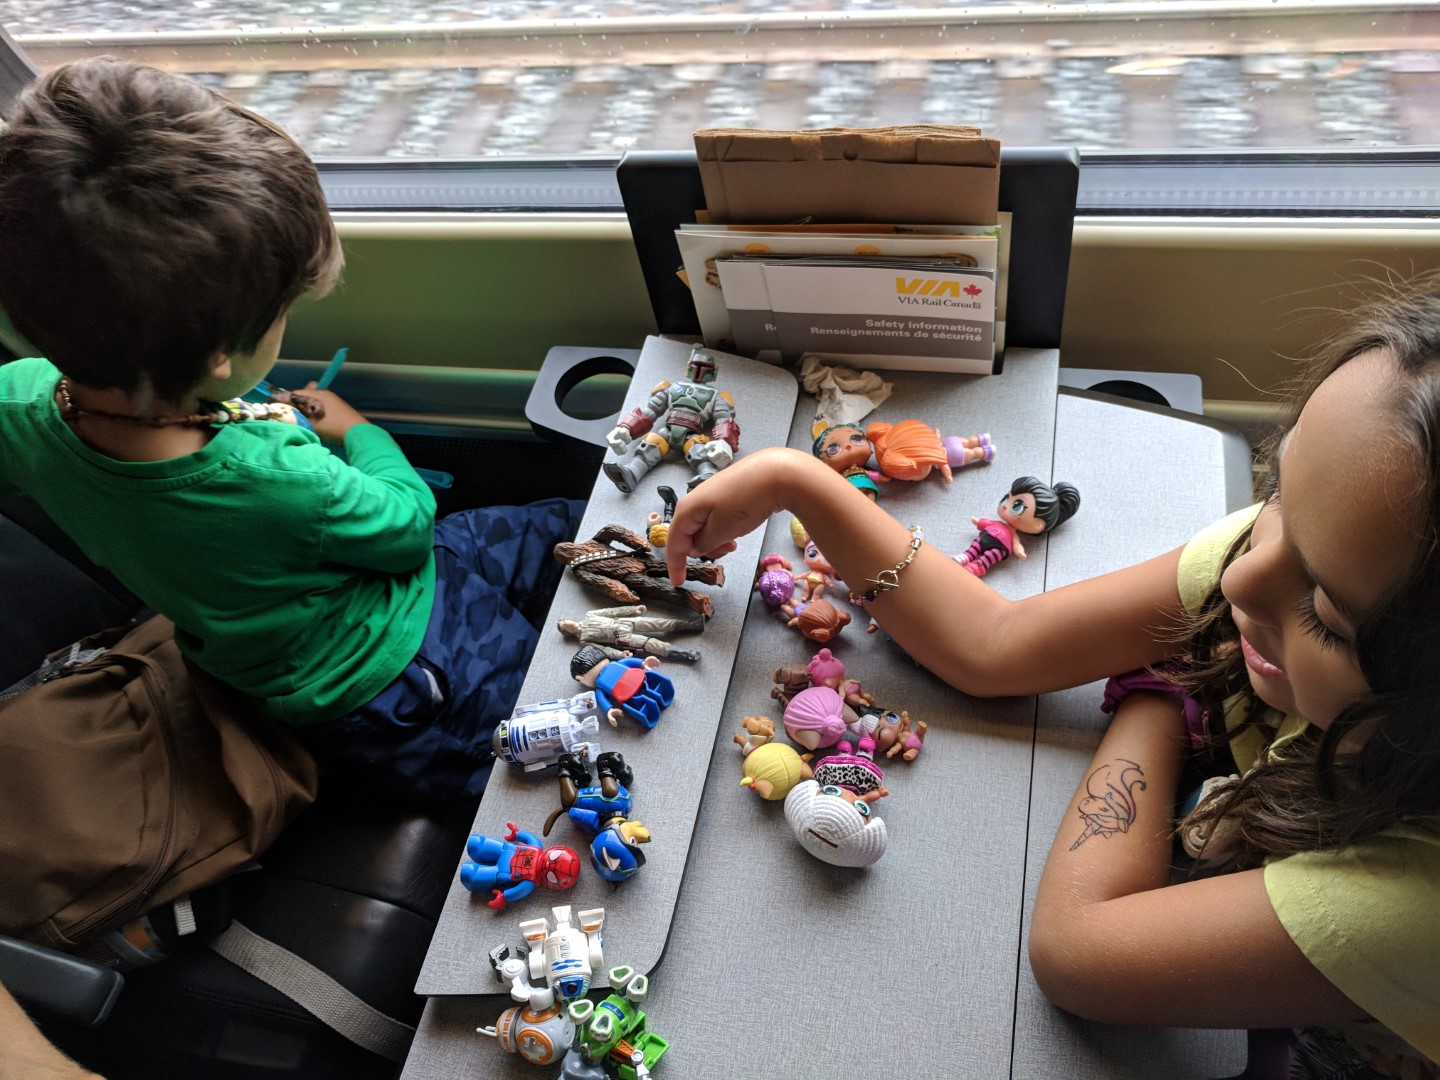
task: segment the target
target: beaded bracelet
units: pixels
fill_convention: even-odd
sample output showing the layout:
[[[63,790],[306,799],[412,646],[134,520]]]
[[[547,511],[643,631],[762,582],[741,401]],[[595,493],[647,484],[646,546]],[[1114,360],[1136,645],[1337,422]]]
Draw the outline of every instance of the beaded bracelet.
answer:
[[[899,573],[911,564],[923,541],[923,530],[918,526],[910,526],[911,538],[908,552],[904,558],[892,568],[881,571],[876,577],[866,580],[874,587],[861,594],[850,592],[848,601],[857,606],[863,606],[871,602],[881,594],[899,588]]]

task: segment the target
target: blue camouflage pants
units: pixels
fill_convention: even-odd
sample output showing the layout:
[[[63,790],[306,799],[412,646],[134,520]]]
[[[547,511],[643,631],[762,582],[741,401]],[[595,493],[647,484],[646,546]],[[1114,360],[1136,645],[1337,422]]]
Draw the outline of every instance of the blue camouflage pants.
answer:
[[[493,765],[492,732],[513,709],[562,568],[552,555],[553,545],[576,536],[584,503],[553,498],[522,506],[490,507],[455,513],[435,523],[436,584],[432,612],[419,652],[394,681],[365,706],[337,719],[294,729],[323,765],[337,768],[357,780],[378,781],[403,798],[426,802],[479,799]]]

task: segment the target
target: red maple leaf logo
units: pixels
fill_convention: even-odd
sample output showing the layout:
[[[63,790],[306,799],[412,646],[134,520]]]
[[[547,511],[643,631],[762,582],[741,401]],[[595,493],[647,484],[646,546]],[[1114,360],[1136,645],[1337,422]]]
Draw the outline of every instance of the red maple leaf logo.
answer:
[[[971,284],[964,287],[963,291],[972,298],[979,295],[982,291],[981,287]]]

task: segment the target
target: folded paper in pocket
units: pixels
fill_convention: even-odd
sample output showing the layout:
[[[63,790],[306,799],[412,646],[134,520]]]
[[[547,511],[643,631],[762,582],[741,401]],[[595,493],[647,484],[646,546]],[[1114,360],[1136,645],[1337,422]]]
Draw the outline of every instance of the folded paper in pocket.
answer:
[[[1000,153],[999,140],[982,136],[976,127],[938,125],[911,125],[868,129],[841,128],[800,131],[733,129],[703,129],[693,134],[709,216],[716,223],[850,222],[874,221],[939,224],[994,224],[997,214]]]

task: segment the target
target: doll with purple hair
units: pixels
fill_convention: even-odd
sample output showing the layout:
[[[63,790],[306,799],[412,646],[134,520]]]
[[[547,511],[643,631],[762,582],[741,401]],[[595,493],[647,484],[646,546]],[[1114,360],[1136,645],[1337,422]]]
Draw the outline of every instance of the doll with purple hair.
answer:
[[[798,629],[802,635],[813,641],[826,642],[833,640],[850,620],[850,614],[822,597],[824,591],[838,584],[828,563],[813,545],[807,545],[805,557],[807,571],[802,574],[795,573],[790,562],[782,556],[773,554],[763,557],[754,588],[768,606],[777,610],[786,618],[788,627]]]

